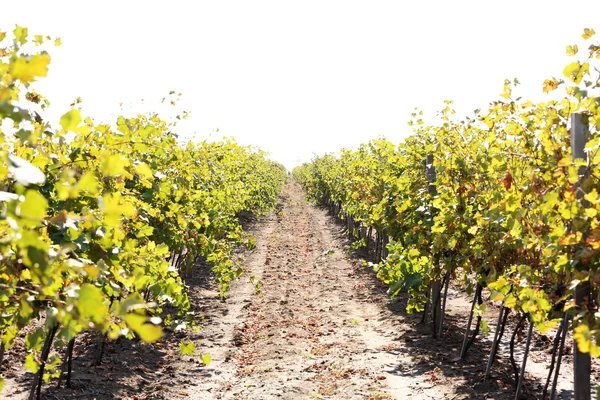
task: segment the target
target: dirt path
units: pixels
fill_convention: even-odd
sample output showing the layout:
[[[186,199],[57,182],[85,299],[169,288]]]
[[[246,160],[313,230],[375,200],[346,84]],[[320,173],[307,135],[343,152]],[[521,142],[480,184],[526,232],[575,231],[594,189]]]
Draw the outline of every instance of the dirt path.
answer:
[[[349,254],[348,237],[326,212],[307,203],[299,185],[289,184],[284,187],[280,204],[277,209],[250,228],[257,241],[256,250],[241,253],[247,273],[232,286],[230,297],[222,302],[206,268],[193,269],[186,279],[190,287],[191,312],[205,322],[199,331],[174,332],[155,346],[127,341],[109,343],[102,365],[96,367],[91,363],[92,341],[84,336],[75,351],[73,387],[68,389],[45,388],[47,399],[91,398],[100,399],[410,399],[424,400],[513,399],[512,374],[504,344],[490,380],[481,382],[491,341],[478,338],[465,361],[457,360],[470,302],[462,292],[451,289],[443,339],[431,339],[429,326],[418,324],[421,315],[405,315],[406,296],[390,302],[384,288],[374,277],[371,269]],[[551,339],[538,337],[532,349],[525,387],[527,399],[541,398],[541,379],[545,377]],[[25,398],[31,377],[19,364],[4,370],[8,377],[4,394],[16,399]],[[571,398],[570,355],[565,355],[560,398]],[[196,354],[192,357],[179,355],[180,340],[195,342]],[[486,319],[492,332],[496,311],[489,309]],[[212,362],[204,367],[198,355],[211,354]],[[260,296],[255,293],[255,278],[260,280]]]
[[[252,295],[249,284],[240,283],[233,288],[229,313],[221,323],[230,325],[224,341],[204,348],[217,360],[224,347],[234,345],[222,360],[234,359],[234,363],[216,362],[212,365],[212,376],[205,380],[194,394],[197,398],[292,399],[330,397],[343,399],[388,398],[401,398],[421,383],[410,378],[400,377],[394,369],[398,364],[398,356],[380,349],[393,343],[398,331],[386,315],[389,311],[371,297],[371,290],[348,259],[344,236],[334,236],[330,218],[322,211],[307,204],[299,187],[292,184],[284,188],[282,205],[275,216],[266,221],[259,233],[257,250],[246,260],[252,274],[261,279],[261,296]],[[208,324],[207,330],[215,329]],[[414,399],[422,398],[415,394]]]

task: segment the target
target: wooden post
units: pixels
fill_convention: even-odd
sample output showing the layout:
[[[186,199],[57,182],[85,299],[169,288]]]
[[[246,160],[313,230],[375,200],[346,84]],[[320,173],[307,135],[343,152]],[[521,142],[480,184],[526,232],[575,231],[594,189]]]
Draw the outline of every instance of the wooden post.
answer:
[[[439,278],[432,282],[432,293],[431,297],[432,313],[432,337],[437,338],[441,323],[441,278]],[[431,196],[435,196],[437,193],[435,182],[437,177],[435,168],[433,164],[434,159],[432,154],[427,154],[426,159],[426,171],[428,183],[428,191]],[[433,258],[437,261],[437,257]]]
[[[450,278],[451,276],[450,271],[449,269],[446,273],[444,289],[444,293],[443,297],[440,321],[438,332],[438,337],[442,337],[443,325],[444,321],[448,290],[450,282]]]
[[[590,381],[591,367],[591,361],[590,354],[581,352],[578,347],[577,343],[574,343],[574,400],[591,400],[591,385]],[[585,151],[585,146],[587,142],[588,128],[586,115],[574,112],[571,116],[571,141],[573,162],[579,159],[587,160],[587,155]],[[575,302],[578,311],[587,309],[587,303],[590,297],[590,288],[589,281],[585,281],[577,286],[575,290]],[[584,193],[583,183],[587,177],[587,167],[581,166],[578,171],[579,175],[579,180],[576,192],[576,197],[581,201],[583,206],[587,206],[586,202],[583,197]],[[577,269],[589,269],[588,266],[579,263]],[[589,319],[585,319],[579,323],[589,324]]]

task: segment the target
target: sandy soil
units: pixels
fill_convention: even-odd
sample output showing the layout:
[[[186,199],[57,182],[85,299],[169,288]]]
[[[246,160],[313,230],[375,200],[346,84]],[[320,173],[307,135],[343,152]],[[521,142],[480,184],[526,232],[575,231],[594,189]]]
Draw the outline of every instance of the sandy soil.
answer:
[[[406,297],[391,301],[371,271],[349,247],[348,237],[326,212],[307,203],[298,184],[289,184],[284,188],[278,209],[249,228],[257,240],[257,249],[242,254],[247,274],[233,285],[230,297],[224,303],[220,300],[206,267],[194,270],[187,278],[194,314],[205,319],[201,331],[170,334],[156,346],[120,341],[110,344],[102,366],[91,367],[92,337],[84,337],[76,347],[73,388],[56,390],[54,382],[45,386],[44,399],[88,398],[111,399],[447,399],[514,399],[513,379],[506,346],[502,347],[491,378],[482,382],[498,310],[490,309],[486,316],[491,332],[489,339],[480,339],[473,345],[464,361],[457,360],[471,300],[457,290],[451,288],[446,328],[441,339],[431,339],[429,325],[418,325],[421,316],[405,314]],[[536,335],[527,370],[524,398],[540,399],[552,337]],[[24,399],[31,378],[20,365],[10,364],[10,351],[2,368],[7,380],[4,398]],[[572,398],[571,356],[566,353],[560,383],[561,398]],[[197,347],[195,357],[179,356],[178,345],[181,339],[193,341]],[[211,354],[212,362],[205,367],[200,360],[200,354]],[[255,292],[255,278],[260,279],[260,295]],[[506,329],[505,344],[513,330]]]

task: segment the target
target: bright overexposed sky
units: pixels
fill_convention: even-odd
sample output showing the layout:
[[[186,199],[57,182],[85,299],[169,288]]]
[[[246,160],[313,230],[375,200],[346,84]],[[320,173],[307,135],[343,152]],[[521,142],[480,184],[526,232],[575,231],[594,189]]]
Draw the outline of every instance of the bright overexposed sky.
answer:
[[[397,143],[410,133],[407,122],[415,106],[433,117],[445,99],[453,99],[459,113],[466,114],[495,100],[502,90],[504,79],[518,77],[522,84],[518,92],[527,97],[541,97],[541,82],[553,75],[561,78],[563,67],[570,61],[565,54],[565,45],[581,42],[583,27],[593,28],[600,33],[600,1],[538,1],[534,0],[472,1],[380,1],[276,0],[210,1],[96,0],[76,1],[21,0],[4,2],[0,8],[0,30],[12,30],[16,24],[29,27],[30,33],[61,37],[62,46],[52,49],[51,73],[35,87],[53,103],[49,114],[56,122],[76,97],[83,97],[83,111],[97,122],[112,122],[120,114],[162,110],[160,101],[171,89],[184,94],[176,109],[191,111],[190,119],[178,127],[180,135],[202,139],[215,139],[232,135],[242,145],[257,145],[290,168],[316,155],[352,146],[382,135]]]

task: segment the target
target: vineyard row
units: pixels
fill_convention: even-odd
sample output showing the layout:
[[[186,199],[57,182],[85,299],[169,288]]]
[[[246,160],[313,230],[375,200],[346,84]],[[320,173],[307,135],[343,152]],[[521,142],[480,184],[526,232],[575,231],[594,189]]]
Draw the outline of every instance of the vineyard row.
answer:
[[[530,323],[529,338],[533,328],[543,333],[552,328],[558,328],[553,360],[559,365],[567,329],[571,330],[577,344],[575,354],[575,399],[585,399],[590,397],[590,358],[600,356],[600,167],[600,45],[587,43],[588,50],[579,52],[577,45],[568,46],[567,53],[576,59],[563,70],[563,78],[546,79],[543,88],[551,100],[540,102],[525,101],[512,95],[519,81],[506,81],[500,99],[491,102],[487,110],[477,110],[474,115],[458,120],[449,100],[439,114],[439,125],[426,125],[417,110],[412,116],[413,134],[397,146],[381,138],[356,148],[318,157],[294,170],[294,174],[312,199],[327,205],[346,222],[358,240],[356,245],[367,245],[373,234],[376,238],[377,262],[374,266],[379,278],[388,285],[392,297],[405,290],[410,295],[407,311],[433,314],[433,336],[441,336],[446,292],[450,282],[464,286],[474,298],[461,358],[480,330],[487,334],[487,323],[481,317],[486,305],[481,295],[483,288],[492,293],[488,302],[502,305],[486,375],[494,360],[502,322],[509,313],[520,314],[521,327],[526,319]],[[474,314],[478,318],[470,341],[467,337]],[[587,28],[582,37],[587,41],[595,34]],[[518,398],[522,383],[522,376],[515,381]]]
[[[254,246],[254,239],[244,233],[238,218],[244,213],[263,213],[275,204],[279,189],[287,175],[284,167],[269,160],[264,152],[238,145],[230,140],[182,144],[175,133],[176,123],[164,121],[156,114],[117,118],[115,125],[94,123],[92,118],[82,118],[78,99],[61,118],[56,128],[42,117],[50,102],[33,89],[34,82],[47,75],[50,56],[45,48],[54,41],[41,35],[30,36],[26,28],[17,26],[12,35],[0,33],[0,363],[18,337],[25,335],[27,354],[24,364],[35,376],[29,398],[40,398],[41,382],[63,377],[70,384],[71,361],[76,337],[83,332],[97,332],[98,344],[96,363],[101,363],[105,340],[138,338],[149,343],[159,340],[164,331],[194,327],[193,317],[187,314],[189,300],[179,272],[193,267],[200,258],[209,263],[224,296],[230,283],[242,273],[242,268],[231,251],[238,245]],[[174,102],[175,94],[170,93],[169,100]],[[0,392],[4,382],[0,375]]]

